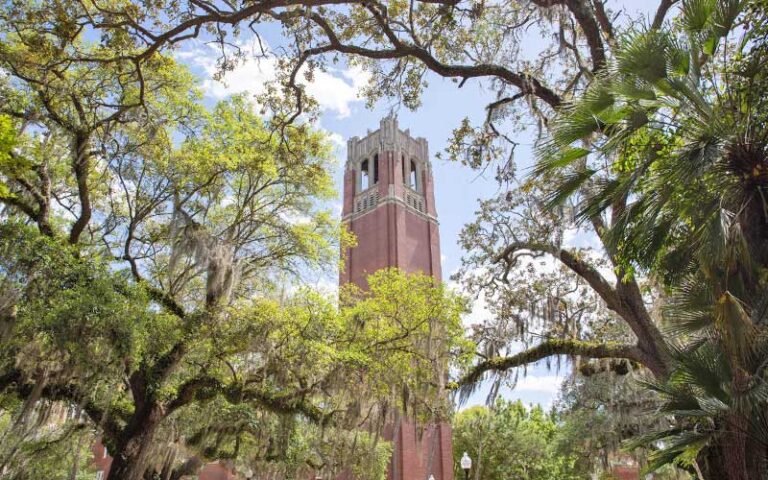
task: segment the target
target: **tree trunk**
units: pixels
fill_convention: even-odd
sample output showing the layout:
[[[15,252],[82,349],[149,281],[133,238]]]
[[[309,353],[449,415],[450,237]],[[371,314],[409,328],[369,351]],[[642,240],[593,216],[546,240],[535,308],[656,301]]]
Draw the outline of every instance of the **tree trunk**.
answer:
[[[766,480],[768,477],[768,451],[763,443],[748,438],[746,448],[747,469],[750,480]]]
[[[73,462],[72,467],[70,473],[70,480],[75,480],[77,479],[80,461],[80,456],[82,445],[83,440],[83,436],[81,435],[76,443],[74,447],[73,458]]]
[[[729,430],[723,438],[723,454],[724,466],[727,473],[727,480],[750,480],[747,472],[746,451],[746,435],[744,431],[739,429],[742,419],[732,419],[728,422]]]
[[[703,450],[698,458],[698,462],[704,475],[704,480],[766,480],[766,448],[759,442],[753,440],[743,431],[728,430],[726,434],[722,436],[720,443]]]
[[[186,462],[173,471],[170,477],[170,480],[180,480],[182,476],[191,475],[195,475],[199,473],[203,466],[203,461],[194,455],[193,457],[189,458]]]
[[[155,404],[144,408],[135,413],[120,436],[117,447],[107,480],[143,480],[144,473],[148,467],[149,454],[156,431],[164,417],[164,413],[161,407]]]

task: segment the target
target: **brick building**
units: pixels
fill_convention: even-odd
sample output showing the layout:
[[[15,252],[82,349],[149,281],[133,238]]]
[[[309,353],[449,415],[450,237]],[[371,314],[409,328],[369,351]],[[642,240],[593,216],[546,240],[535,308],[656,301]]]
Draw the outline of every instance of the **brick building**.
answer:
[[[396,118],[391,116],[381,120],[379,129],[362,138],[354,137],[348,140],[348,154],[344,178],[342,220],[357,237],[357,245],[346,252],[345,267],[340,273],[339,284],[354,283],[362,288],[367,288],[366,276],[382,268],[397,267],[407,272],[423,272],[441,282],[440,244],[432,172],[426,139],[411,137],[409,130],[400,131]],[[387,429],[383,434],[395,443],[388,476],[390,480],[426,480],[433,476],[435,480],[453,480],[451,426],[446,422],[417,426],[410,422],[402,420]]]

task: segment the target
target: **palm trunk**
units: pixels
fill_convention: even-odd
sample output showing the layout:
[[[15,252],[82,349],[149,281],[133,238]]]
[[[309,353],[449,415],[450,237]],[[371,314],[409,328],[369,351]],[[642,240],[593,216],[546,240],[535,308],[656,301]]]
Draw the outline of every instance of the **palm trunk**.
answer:
[[[723,440],[723,456],[724,464],[727,475],[727,480],[751,480],[747,471],[746,452],[746,434],[743,428],[745,422],[743,418],[732,418],[728,420],[727,424],[729,429]]]
[[[764,445],[752,439],[744,429],[734,429],[742,423],[747,424],[744,418],[736,420],[730,419],[727,433],[722,436],[720,443],[703,450],[698,459],[705,480],[766,480],[766,462],[768,453]]]

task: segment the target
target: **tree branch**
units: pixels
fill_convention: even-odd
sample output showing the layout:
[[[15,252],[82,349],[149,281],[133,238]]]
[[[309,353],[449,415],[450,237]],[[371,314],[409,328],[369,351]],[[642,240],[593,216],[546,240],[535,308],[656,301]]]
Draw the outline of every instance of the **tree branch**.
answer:
[[[433,72],[444,77],[465,79],[483,77],[496,77],[518,88],[523,94],[536,96],[553,108],[559,107],[562,103],[562,98],[554,91],[542,84],[540,80],[526,73],[514,72],[502,66],[493,64],[463,65],[452,65],[444,63],[436,58],[426,49],[400,40],[392,30],[384,17],[374,9],[369,9],[377,23],[392,44],[392,48],[384,49],[371,49],[355,45],[343,44],[333,28],[323,16],[313,12],[310,17],[314,23],[322,29],[330,44],[315,48],[319,53],[325,53],[329,47],[338,52],[374,59],[395,59],[409,57],[417,59]],[[285,20],[302,13],[297,12],[273,13],[275,19]]]
[[[92,214],[90,198],[90,192],[88,184],[88,178],[90,167],[90,154],[88,151],[88,139],[86,135],[77,134],[75,140],[74,152],[75,156],[72,167],[76,179],[78,190],[78,195],[80,206],[80,214],[70,230],[69,241],[70,244],[76,244],[89,222]]]
[[[515,261],[512,257],[518,250],[531,250],[550,254],[561,261],[561,263],[585,280],[596,293],[605,301],[608,308],[615,311],[621,308],[619,299],[614,288],[603,276],[600,272],[587,262],[580,258],[571,251],[549,244],[534,242],[516,242],[507,246],[496,258],[496,262],[505,261],[509,263]]]
[[[622,358],[641,362],[641,353],[636,346],[614,343],[596,343],[566,339],[550,339],[536,346],[508,357],[497,357],[486,360],[476,365],[466,374],[459,379],[458,385],[468,385],[476,383],[482,379],[486,372],[491,371],[501,372],[520,366],[533,363],[551,356],[560,355],[581,356],[591,358]]]
[[[83,403],[83,396],[75,384],[70,383],[56,384],[47,384],[40,393],[42,397],[55,401],[65,401],[74,404],[80,404],[93,423],[100,426],[104,433],[115,439],[121,429],[113,415],[109,415],[104,409],[90,401]],[[13,368],[0,375],[0,392],[12,392],[22,398],[28,398],[35,390],[36,385],[27,380],[21,370]]]
[[[184,383],[179,387],[176,397],[167,404],[166,411],[169,413],[188,404],[194,400],[205,400],[220,394],[230,403],[235,404],[246,402],[253,402],[268,410],[276,413],[289,414],[297,413],[316,423],[323,423],[328,419],[321,409],[305,398],[309,391],[302,389],[288,393],[274,393],[265,391],[261,389],[246,389],[241,384],[229,385],[223,385],[218,379],[207,376],[200,376]]]
[[[583,0],[533,0],[533,3],[542,8],[550,8],[556,5],[565,5],[574,17],[580,26],[589,47],[593,66],[593,71],[597,71],[605,65],[606,59],[605,49],[603,44],[599,26],[588,4]]]
[[[678,3],[679,0],[662,0],[660,3],[655,15],[652,25],[652,29],[659,29],[662,25],[668,11],[674,4]]]

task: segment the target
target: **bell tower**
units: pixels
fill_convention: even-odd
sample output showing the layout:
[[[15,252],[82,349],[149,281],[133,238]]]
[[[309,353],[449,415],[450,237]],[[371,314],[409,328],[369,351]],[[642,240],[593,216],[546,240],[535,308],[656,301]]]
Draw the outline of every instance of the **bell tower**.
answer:
[[[380,121],[379,129],[362,138],[354,137],[348,140],[348,156],[345,168],[343,198],[342,221],[356,235],[357,245],[346,252],[345,267],[340,273],[339,284],[354,283],[363,289],[367,288],[367,276],[382,268],[395,267],[411,273],[420,272],[432,276],[437,282],[442,280],[438,224],[434,198],[433,174],[426,139],[412,137],[409,130],[400,130],[395,116],[388,116]],[[418,426],[407,420],[400,420],[385,430],[384,436],[393,442],[393,451],[388,474],[388,480],[453,480],[451,427],[446,421]]]
[[[441,271],[438,224],[435,206],[432,170],[426,138],[411,138],[409,130],[400,131],[396,117],[390,116],[381,120],[379,129],[362,138],[354,137],[348,140],[348,158],[345,167],[342,220],[357,237],[357,246],[346,251],[345,268],[340,274],[340,284],[352,282],[366,289],[366,276],[382,268],[397,267],[407,272],[421,272],[432,276],[438,281],[442,280]]]

